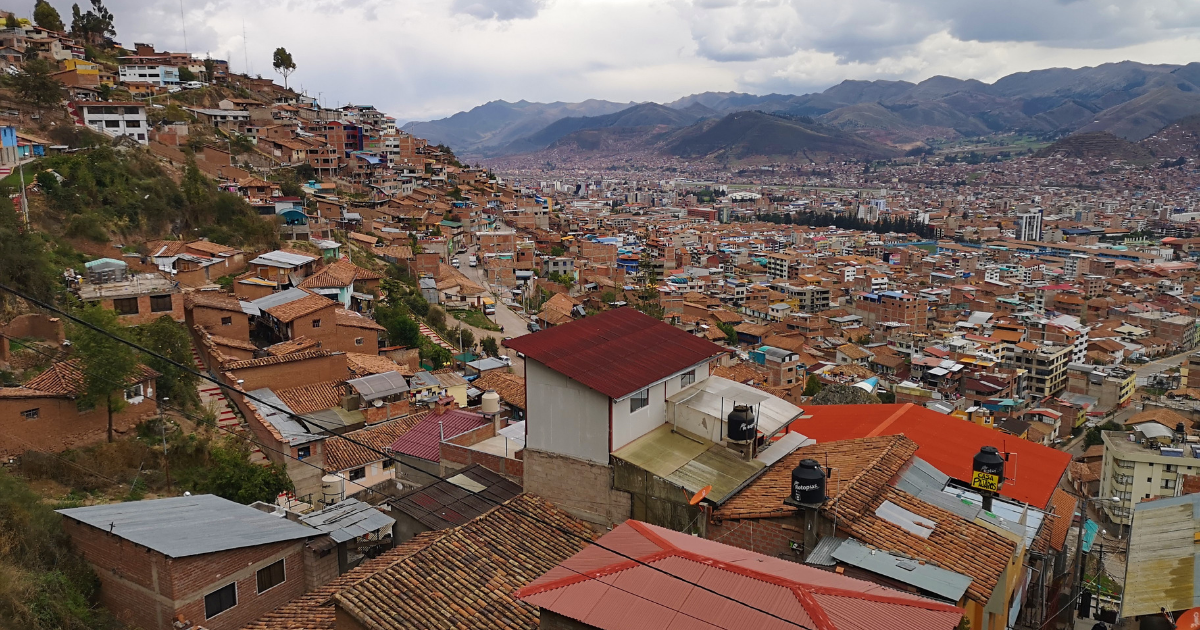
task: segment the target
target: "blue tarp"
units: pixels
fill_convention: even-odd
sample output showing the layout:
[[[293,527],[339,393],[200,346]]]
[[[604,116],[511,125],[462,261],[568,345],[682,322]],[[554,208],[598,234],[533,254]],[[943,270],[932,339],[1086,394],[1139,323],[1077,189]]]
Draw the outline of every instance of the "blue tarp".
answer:
[[[1098,524],[1088,518],[1084,525],[1084,534],[1082,546],[1083,553],[1089,553],[1094,540],[1099,529]]]

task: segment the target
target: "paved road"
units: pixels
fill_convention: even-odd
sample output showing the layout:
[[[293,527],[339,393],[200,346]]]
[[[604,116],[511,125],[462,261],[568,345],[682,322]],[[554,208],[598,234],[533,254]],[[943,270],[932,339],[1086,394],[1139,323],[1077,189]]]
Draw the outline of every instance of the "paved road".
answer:
[[[1138,367],[1134,370],[1139,378],[1143,378],[1163,371],[1173,367],[1181,365],[1188,355],[1197,351],[1195,350],[1189,350],[1172,356],[1159,359]]]
[[[503,302],[495,287],[489,285],[484,281],[479,267],[469,267],[469,255],[476,250],[472,247],[467,253],[459,255],[460,265],[459,270],[471,280],[486,288],[496,304],[496,313],[491,319],[504,328],[502,332],[489,331],[473,328],[478,339],[484,336],[494,336],[499,340],[505,337],[516,337],[528,334],[528,321],[519,314],[509,309]],[[524,361],[513,352],[501,346],[501,353],[511,358],[514,373],[524,376]]]

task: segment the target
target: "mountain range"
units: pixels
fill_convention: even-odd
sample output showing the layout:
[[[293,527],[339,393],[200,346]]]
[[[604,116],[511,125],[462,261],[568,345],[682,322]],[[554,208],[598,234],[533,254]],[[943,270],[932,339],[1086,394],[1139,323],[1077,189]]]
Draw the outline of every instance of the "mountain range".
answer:
[[[688,158],[742,159],[804,155],[886,157],[932,142],[1004,132],[1024,132],[1052,136],[1104,132],[1136,142],[1185,117],[1200,113],[1200,64],[1154,65],[1127,61],[1077,69],[1055,68],[1011,74],[991,83],[936,75],[921,82],[847,80],[819,93],[800,95],[709,92],[687,96],[669,103],[618,103],[596,99],[573,103],[491,102],[440,120],[407,123],[403,129],[434,143],[443,143],[465,156],[495,157],[569,148],[574,151],[598,151],[607,148],[636,146]]]

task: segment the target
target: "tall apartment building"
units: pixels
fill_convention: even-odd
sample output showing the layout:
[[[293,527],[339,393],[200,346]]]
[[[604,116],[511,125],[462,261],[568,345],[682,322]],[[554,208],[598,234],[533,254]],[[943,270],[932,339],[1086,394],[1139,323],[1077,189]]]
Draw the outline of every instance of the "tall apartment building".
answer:
[[[1040,241],[1042,234],[1042,222],[1043,218],[1041,212],[1025,212],[1017,215],[1016,230],[1016,239],[1024,241]]]
[[[1068,367],[1067,392],[1086,395],[1097,399],[1097,411],[1106,411],[1125,406],[1131,398],[1136,388],[1136,373],[1132,370],[1119,367],[1103,367],[1072,363]]]
[[[920,331],[928,329],[929,312],[930,306],[929,301],[914,294],[894,291],[887,291],[879,293],[865,293],[857,296],[854,306],[865,313],[868,325],[878,322],[892,322],[908,325],[912,331]]]
[[[1155,422],[1139,424],[1140,431],[1106,431],[1102,433],[1104,449],[1099,497],[1118,497],[1120,502],[1099,502],[1109,519],[1120,525],[1128,525],[1131,521],[1132,509],[1137,503],[1157,498],[1177,496],[1180,492],[1180,475],[1200,474],[1200,460],[1195,444],[1174,442],[1169,428]],[[1156,437],[1145,435],[1151,431]]]
[[[1197,337],[1197,320],[1192,317],[1166,312],[1150,312],[1132,315],[1129,323],[1152,330],[1155,336],[1168,342],[1173,349],[1184,350],[1192,348],[1196,345]]]
[[[1047,343],[1036,344],[1031,342],[1022,342],[1014,345],[1012,362],[1016,368],[1024,368],[1030,374],[1030,394],[1038,398],[1053,396],[1064,390],[1067,384],[1067,369],[1072,357],[1072,347]]]

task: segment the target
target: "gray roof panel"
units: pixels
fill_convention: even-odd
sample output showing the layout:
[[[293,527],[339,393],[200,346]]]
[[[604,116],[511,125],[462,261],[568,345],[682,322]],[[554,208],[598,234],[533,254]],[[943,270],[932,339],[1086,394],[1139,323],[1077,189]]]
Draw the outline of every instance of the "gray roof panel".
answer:
[[[962,598],[972,581],[971,577],[928,564],[924,564],[909,558],[870,548],[853,539],[846,539],[830,554],[836,560],[909,585],[942,598],[950,602],[957,602]]]
[[[174,558],[179,558],[318,536],[321,531],[212,495],[197,495],[56,510],[59,514]]]
[[[301,516],[299,522],[329,534],[334,541],[340,543],[386,528],[390,528],[395,521],[372,506],[355,499],[347,499],[324,509]]]

